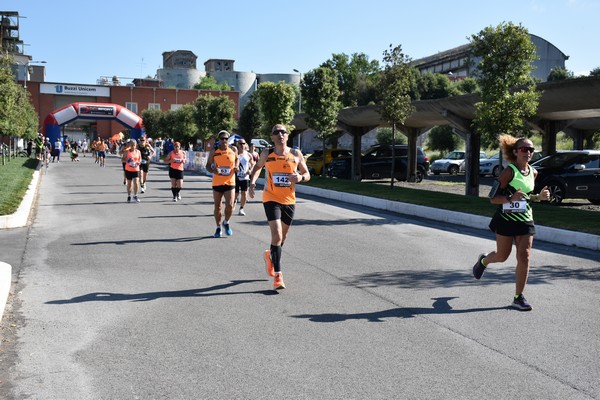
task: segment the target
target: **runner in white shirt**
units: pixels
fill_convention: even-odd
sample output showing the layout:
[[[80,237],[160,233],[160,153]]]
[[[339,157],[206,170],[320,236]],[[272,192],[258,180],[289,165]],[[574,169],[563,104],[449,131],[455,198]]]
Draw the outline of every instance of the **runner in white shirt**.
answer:
[[[240,207],[238,215],[245,216],[244,207],[247,201],[247,195],[248,185],[250,178],[249,174],[253,167],[255,162],[252,156],[248,151],[248,147],[247,142],[243,139],[239,139],[236,144],[238,150],[239,166],[239,170],[236,176],[235,201],[238,202],[238,196],[240,197],[239,204],[240,202]]]

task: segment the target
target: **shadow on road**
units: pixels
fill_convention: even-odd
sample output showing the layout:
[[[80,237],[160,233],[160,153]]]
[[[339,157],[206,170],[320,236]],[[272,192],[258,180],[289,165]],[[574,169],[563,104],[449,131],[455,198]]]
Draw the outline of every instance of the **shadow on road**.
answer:
[[[221,292],[213,293],[213,292],[248,283],[261,282],[267,281],[261,278],[260,280],[233,280],[229,283],[203,288],[173,291],[165,291],[138,293],[128,294],[122,293],[96,292],[87,294],[69,299],[48,301],[44,304],[53,304],[57,305],[99,301],[130,301],[134,302],[149,301],[165,298],[196,297],[206,297],[230,295],[251,294],[274,295],[278,293],[272,290],[264,290],[240,292]]]
[[[295,318],[302,318],[307,319],[313,322],[322,322],[326,323],[337,322],[341,322],[351,320],[364,320],[370,322],[385,322],[386,319],[395,318],[412,318],[419,315],[454,314],[459,314],[503,310],[508,310],[509,306],[501,307],[492,307],[476,308],[457,310],[452,308],[449,301],[458,297],[440,297],[431,299],[434,301],[431,308],[422,308],[400,307],[376,312],[347,314],[339,313],[309,314],[291,316]]]

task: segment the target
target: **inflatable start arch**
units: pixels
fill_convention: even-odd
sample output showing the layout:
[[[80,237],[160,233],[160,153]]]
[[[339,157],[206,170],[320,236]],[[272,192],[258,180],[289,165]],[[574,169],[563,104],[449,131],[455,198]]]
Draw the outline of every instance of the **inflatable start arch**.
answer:
[[[142,118],[124,107],[116,104],[102,103],[85,103],[81,102],[67,105],[54,111],[45,118],[44,123],[44,133],[49,139],[52,144],[61,137],[60,126],[61,126],[79,118],[96,120],[101,119],[114,119],[126,127],[130,129],[130,138],[137,139],[145,134]]]

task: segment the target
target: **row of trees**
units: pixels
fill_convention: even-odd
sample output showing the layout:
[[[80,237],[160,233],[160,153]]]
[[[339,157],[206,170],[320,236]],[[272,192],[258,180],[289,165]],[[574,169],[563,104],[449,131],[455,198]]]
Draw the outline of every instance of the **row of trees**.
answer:
[[[235,114],[235,104],[232,100],[225,96],[200,95],[193,104],[185,105],[176,110],[163,111],[157,110],[146,110],[142,112],[142,116],[147,134],[152,137],[162,136],[185,142],[200,140],[205,141],[212,137],[221,130],[236,131],[249,139],[254,137],[266,135],[275,123],[285,123],[289,125],[295,114],[294,104],[297,96],[297,90],[294,86],[281,82],[277,83],[267,82],[260,85],[244,108],[237,123],[234,118]]]

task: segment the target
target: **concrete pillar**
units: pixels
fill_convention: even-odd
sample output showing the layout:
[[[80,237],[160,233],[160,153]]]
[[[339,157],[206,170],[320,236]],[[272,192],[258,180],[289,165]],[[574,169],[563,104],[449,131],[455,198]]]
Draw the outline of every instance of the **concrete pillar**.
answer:
[[[477,133],[472,131],[467,133],[466,150],[466,157],[465,161],[467,166],[465,180],[465,194],[471,196],[479,196],[479,154],[481,146],[481,136]]]
[[[408,154],[407,177],[407,182],[416,182],[417,160],[417,138],[421,130],[417,128],[404,128],[403,130],[407,136],[408,140]]]

